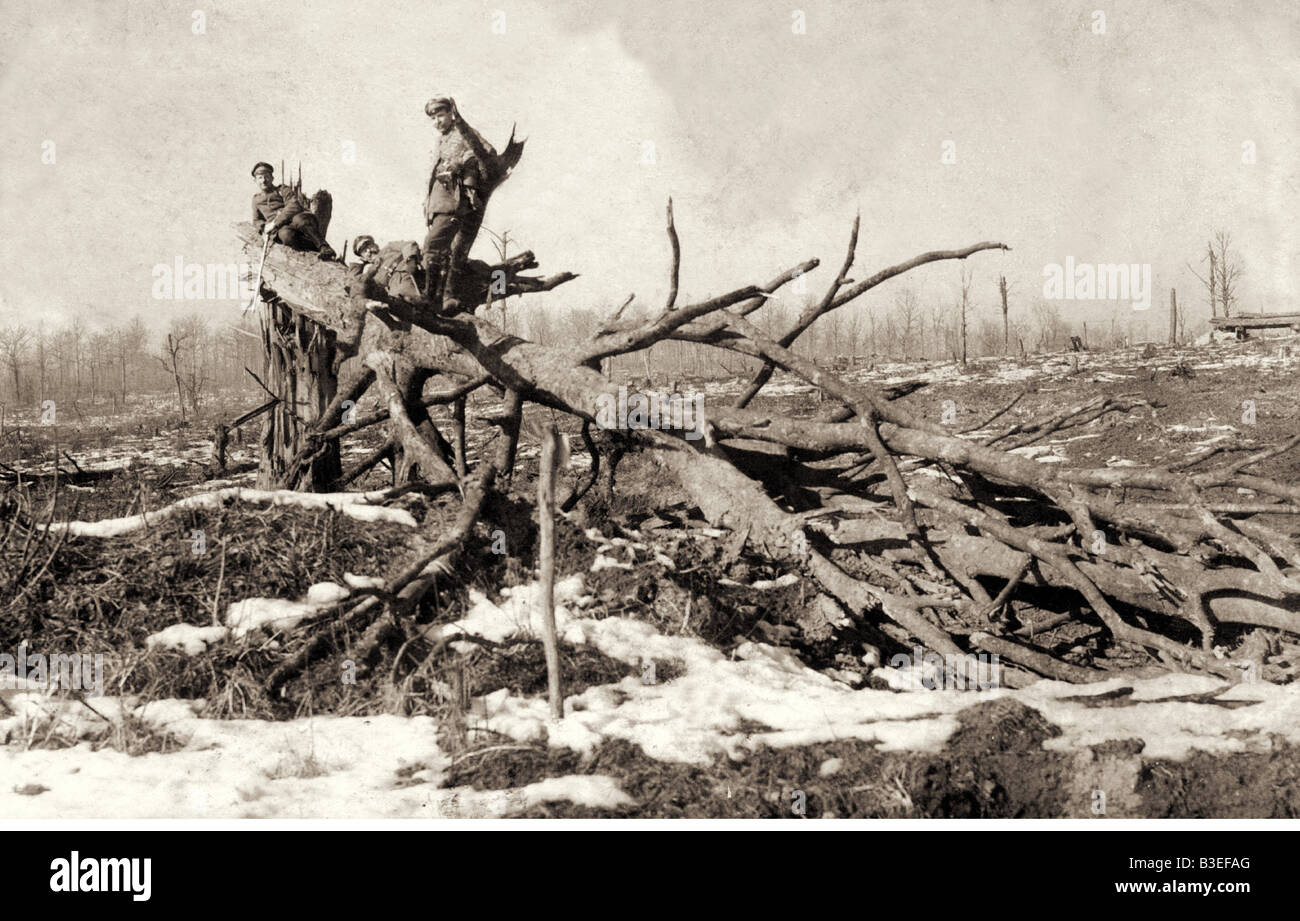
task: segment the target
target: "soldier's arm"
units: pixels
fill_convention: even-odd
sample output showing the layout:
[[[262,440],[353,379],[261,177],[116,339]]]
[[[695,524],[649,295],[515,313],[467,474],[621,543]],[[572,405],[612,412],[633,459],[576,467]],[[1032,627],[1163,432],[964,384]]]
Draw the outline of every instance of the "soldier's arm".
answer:
[[[430,169],[430,175],[426,191],[426,198],[432,194],[438,175],[438,168],[440,164],[440,157],[435,154]]]
[[[285,205],[276,215],[275,221],[281,226],[288,223],[292,218],[304,210],[303,206],[297,193],[292,187],[287,185],[281,187],[280,192]]]
[[[457,109],[454,127],[470,148],[478,162],[478,168],[485,176],[491,164],[495,162],[496,152],[489,146],[485,144],[478,132],[468,125]]]
[[[254,196],[253,203],[253,213],[252,222],[256,231],[260,234],[263,230],[265,226],[265,220],[262,215],[256,196]]]

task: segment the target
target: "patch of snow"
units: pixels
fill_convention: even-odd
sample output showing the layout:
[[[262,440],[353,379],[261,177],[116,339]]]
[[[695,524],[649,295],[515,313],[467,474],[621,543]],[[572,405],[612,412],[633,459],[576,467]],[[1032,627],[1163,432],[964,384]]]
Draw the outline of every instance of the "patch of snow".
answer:
[[[183,623],[173,625],[147,637],[145,641],[146,648],[158,648],[175,650],[190,656],[200,655],[210,645],[225,639],[231,633],[227,626],[214,625],[201,627]]]
[[[518,697],[503,688],[481,699],[484,720],[478,729],[587,752],[609,738],[627,739],[660,760],[703,764],[719,754],[740,759],[759,745],[782,747],[848,739],[874,740],[882,750],[938,751],[957,726],[957,713],[976,702],[1009,695],[1039,710],[1064,733],[1047,747],[1069,750],[1111,739],[1141,738],[1148,757],[1184,758],[1191,750],[1222,751],[1268,750],[1270,733],[1300,742],[1300,686],[1250,685],[1227,686],[1214,679],[1180,674],[1151,679],[1117,678],[1084,687],[1044,680],[1020,690],[915,690],[899,692],[851,688],[805,666],[791,650],[758,643],[744,643],[729,657],[696,638],[663,636],[647,623],[622,617],[580,620],[572,609],[557,605],[557,628],[567,643],[592,645],[606,655],[633,664],[659,657],[682,661],[685,673],[669,682],[647,685],[634,676],[566,698],[563,719],[554,721],[543,697]],[[500,609],[481,598],[467,629],[494,639],[517,633],[527,624],[535,637],[540,635],[515,604]],[[1218,690],[1225,699],[1248,693],[1261,704],[1236,710],[1162,698]],[[1089,708],[1077,698],[1132,687],[1133,707]],[[576,596],[582,589],[568,581],[564,595]]]
[[[597,553],[590,570],[592,572],[598,572],[604,569],[614,568],[630,570],[633,568],[631,564],[618,562],[618,561],[602,553]]]
[[[602,775],[569,775],[558,777],[549,777],[519,789],[528,806],[547,802],[566,801],[594,808],[616,808],[633,805],[634,801],[624,793],[613,778]]]
[[[5,790],[32,784],[47,788],[41,795],[8,797],[7,818],[426,818],[503,817],[542,803],[568,800],[589,807],[619,808],[633,803],[612,778],[601,775],[551,777],[519,788],[479,791],[469,788],[439,788],[450,762],[436,744],[436,723],[427,716],[316,717],[284,721],[198,719],[195,701],[156,701],[134,711],[135,717],[184,741],[181,750],[132,756],[83,742],[71,748],[18,750],[13,744],[0,751],[0,784]],[[0,734],[23,739],[23,729],[41,709],[70,708],[68,702],[45,697],[42,704],[19,701],[19,714],[0,721]],[[94,707],[112,721],[133,710],[130,699],[91,698]],[[103,731],[104,721],[80,706],[84,729]]]
[[[240,638],[262,627],[274,632],[290,630],[305,618],[316,612],[321,606],[298,601],[268,598],[251,598],[231,603],[226,614],[226,622],[234,638]]]
[[[309,605],[328,605],[348,597],[351,593],[350,589],[332,582],[315,583],[309,587],[304,600]]]
[[[91,522],[76,521],[52,523],[48,530],[57,533],[67,530],[73,537],[109,538],[124,535],[193,509],[216,509],[231,501],[288,505],[309,509],[331,508],[362,521],[392,523],[414,528],[418,524],[407,510],[371,504],[383,501],[388,497],[384,491],[368,493],[305,493],[288,490],[261,490],[231,487],[185,498],[161,509],[137,515]]]
[[[382,589],[386,583],[384,578],[376,576],[357,575],[350,573],[345,573],[343,577],[346,584],[354,589]]]

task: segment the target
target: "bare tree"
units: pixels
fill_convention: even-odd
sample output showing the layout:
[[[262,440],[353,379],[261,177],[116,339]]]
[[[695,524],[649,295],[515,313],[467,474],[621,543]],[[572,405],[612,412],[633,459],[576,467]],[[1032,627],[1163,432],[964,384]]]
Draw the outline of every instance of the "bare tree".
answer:
[[[961,319],[960,334],[960,360],[963,366],[968,363],[968,316],[969,294],[973,276],[973,269],[964,263],[960,266],[960,315]]]
[[[72,363],[73,393],[72,397],[74,401],[81,397],[82,389],[82,376],[88,332],[84,320],[79,316],[75,316],[66,329],[67,345],[67,354],[70,358]]]
[[[1188,265],[1189,269],[1208,290],[1212,318],[1217,316],[1217,305],[1222,304],[1225,318],[1232,316],[1232,310],[1238,299],[1238,282],[1244,271],[1239,253],[1232,248],[1231,234],[1223,229],[1215,232],[1213,240],[1207,243],[1207,253],[1203,261],[1209,264],[1208,277],[1203,277]]]
[[[1038,338],[1036,349],[1040,351],[1044,351],[1053,349],[1063,333],[1064,324],[1056,306],[1048,302],[1041,301],[1033,307],[1035,323],[1038,329]]]
[[[909,287],[899,292],[894,299],[895,312],[901,324],[901,342],[902,358],[905,360],[910,357],[910,346],[913,329],[917,326],[919,307],[919,301],[914,290]]]
[[[860,310],[850,310],[846,315],[846,321],[845,333],[852,363],[856,364],[859,356],[861,342],[864,330],[864,320]]]
[[[1238,282],[1243,272],[1240,256],[1232,247],[1231,233],[1220,230],[1215,233],[1214,246],[1218,275],[1218,290],[1219,298],[1224,310],[1224,317],[1230,317],[1238,299]]]
[[[192,411],[198,413],[200,401],[208,380],[205,357],[210,343],[210,336],[207,320],[200,314],[196,312],[185,315],[172,323],[172,328],[182,345],[181,350],[182,359],[180,367],[182,383]]]
[[[38,385],[37,402],[43,402],[47,395],[47,381],[49,370],[49,336],[45,331],[43,323],[39,323],[35,335],[35,355]]]
[[[181,367],[181,353],[185,346],[186,334],[175,331],[167,333],[165,341],[165,354],[155,356],[156,360],[174,377],[182,423],[187,421],[183,381]]]
[[[33,336],[30,330],[20,324],[0,329],[0,354],[9,370],[12,377],[14,399],[16,403],[23,403],[23,394],[20,371],[21,366],[26,359],[26,353],[33,340]]]

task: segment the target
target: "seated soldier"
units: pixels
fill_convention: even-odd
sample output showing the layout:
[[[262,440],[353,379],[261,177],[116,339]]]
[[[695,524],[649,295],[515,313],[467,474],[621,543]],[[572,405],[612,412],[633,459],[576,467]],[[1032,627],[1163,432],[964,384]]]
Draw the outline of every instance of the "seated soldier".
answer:
[[[421,250],[418,244],[413,241],[396,241],[388,243],[381,249],[370,235],[362,235],[353,242],[353,252],[362,262],[348,266],[349,272],[365,279],[372,279],[391,296],[417,301],[422,296],[416,281],[416,274],[420,269]]]
[[[316,216],[304,206],[300,196],[292,186],[274,184],[272,165],[260,161],[253,169],[252,173],[260,191],[253,196],[253,223],[256,229],[265,236],[272,236],[283,244],[300,251],[317,252],[322,259],[336,259],[336,254],[320,233]]]

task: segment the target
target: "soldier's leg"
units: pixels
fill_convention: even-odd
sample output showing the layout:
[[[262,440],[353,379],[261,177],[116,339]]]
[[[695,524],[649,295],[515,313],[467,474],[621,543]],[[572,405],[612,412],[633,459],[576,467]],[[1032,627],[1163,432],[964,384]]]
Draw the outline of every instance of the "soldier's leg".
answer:
[[[462,308],[456,286],[475,238],[482,222],[482,213],[471,211],[462,217],[458,224],[457,231],[451,242],[447,272],[444,280],[442,304],[444,314],[459,312]]]
[[[430,224],[424,243],[421,260],[425,276],[425,295],[432,302],[436,300],[443,265],[448,255],[457,230],[456,218],[454,214],[436,214]]]
[[[417,283],[422,273],[421,251],[418,245],[411,243],[402,249],[401,258],[387,285],[387,291],[391,295],[408,300],[417,300],[422,295]]]
[[[393,275],[386,288],[387,292],[393,296],[408,300],[416,300],[420,298],[421,294],[414,274],[406,271],[397,271]]]
[[[301,212],[291,220],[289,226],[297,232],[306,245],[298,247],[305,250],[318,251],[323,258],[334,258],[335,254],[320,232],[316,215],[310,212]]]

